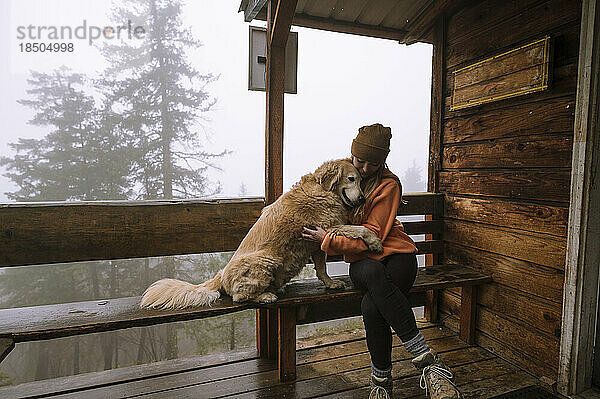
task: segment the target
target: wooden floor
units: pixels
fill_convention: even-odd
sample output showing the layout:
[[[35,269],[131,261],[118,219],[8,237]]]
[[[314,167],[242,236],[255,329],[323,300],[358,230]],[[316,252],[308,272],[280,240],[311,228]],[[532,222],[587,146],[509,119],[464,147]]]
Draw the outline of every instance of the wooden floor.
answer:
[[[367,385],[370,372],[370,361],[362,329],[350,333],[328,336],[315,340],[298,342],[297,363],[297,381],[284,384],[278,382],[274,362],[256,358],[255,350],[247,350],[174,360],[30,383],[0,389],[0,398],[48,397],[73,398],[123,398],[127,397],[164,398],[367,398],[369,394]],[[489,398],[535,384],[535,379],[492,354],[478,347],[468,347],[450,330],[439,328],[428,323],[420,323],[420,328],[431,347],[440,353],[445,361],[455,372],[457,384],[465,398]],[[393,354],[393,373],[395,398],[424,398],[423,392],[419,387],[419,375],[410,362],[410,356],[395,338]]]

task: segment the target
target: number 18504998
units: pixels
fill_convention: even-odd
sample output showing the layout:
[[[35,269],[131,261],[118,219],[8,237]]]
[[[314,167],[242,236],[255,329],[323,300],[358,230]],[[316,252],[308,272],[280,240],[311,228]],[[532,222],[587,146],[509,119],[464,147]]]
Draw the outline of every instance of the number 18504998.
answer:
[[[72,43],[31,43],[19,43],[19,47],[21,52],[36,52],[74,52],[74,44]]]

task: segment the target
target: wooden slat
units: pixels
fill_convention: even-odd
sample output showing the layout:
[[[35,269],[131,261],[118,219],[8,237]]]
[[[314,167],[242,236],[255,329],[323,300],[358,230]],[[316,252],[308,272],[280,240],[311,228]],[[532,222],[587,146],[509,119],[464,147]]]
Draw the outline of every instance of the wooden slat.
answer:
[[[579,38],[579,21],[573,21],[565,25],[562,25],[559,30],[555,31],[552,37],[553,45],[553,49],[552,62],[553,68],[562,67],[573,62],[577,62]],[[454,70],[447,70],[445,75],[446,79],[444,90],[445,95],[451,95],[451,93],[454,88]]]
[[[458,265],[438,265],[423,269],[419,269],[416,280],[410,292],[422,292],[436,288],[465,285],[475,285],[487,283],[492,280],[489,276]],[[325,289],[324,285],[315,279],[309,279],[295,282],[287,285],[285,294],[281,296],[276,304],[266,306],[287,306],[314,303],[321,303],[325,301],[336,299],[358,297],[363,296],[361,291],[350,289],[338,292],[332,292]],[[343,281],[348,288],[353,286],[348,276],[342,276],[338,278]]]
[[[445,256],[448,262],[461,264],[492,276],[494,282],[524,293],[530,296],[545,298],[558,304],[562,303],[564,274],[561,270],[554,269],[540,266],[534,263],[520,260],[514,258],[450,243],[446,248]]]
[[[212,306],[179,310],[171,310],[161,311],[145,309],[139,309],[140,297],[133,297],[52,305],[48,305],[0,310],[0,337],[12,337],[17,342],[46,339],[126,328],[152,325],[161,323],[190,320],[199,318],[215,316],[255,307],[251,304],[234,304],[229,296],[225,296]]]
[[[485,103],[502,100],[547,89],[547,76],[544,72],[549,68],[545,65],[537,65],[537,66],[519,71],[509,75],[497,77],[487,81],[462,87],[454,90],[452,105],[452,110],[460,109]]]
[[[550,0],[511,16],[497,25],[484,27],[474,41],[466,37],[459,42],[455,42],[447,47],[447,62],[448,68],[453,68],[466,63],[476,61],[497,52],[513,47],[517,44],[526,42],[547,34],[551,35],[568,23],[579,20],[581,9],[581,1],[574,1]]]
[[[125,384],[138,382],[142,385],[148,383],[148,379],[154,377],[182,374],[197,371],[202,377],[202,370],[207,374],[211,373],[210,367],[221,368],[226,365],[232,363],[249,361],[255,366],[257,371],[274,369],[272,362],[254,360],[257,356],[255,349],[241,349],[205,355],[181,358],[125,367],[97,372],[93,372],[70,376],[58,377],[30,382],[12,386],[0,387],[0,397],[14,399],[51,396],[71,393],[74,398],[78,395],[85,398],[93,397],[97,388],[107,387],[104,398],[111,397],[111,392],[114,387],[121,387]]]
[[[574,123],[575,101],[573,94],[565,97],[559,97],[544,101],[525,104],[519,104],[505,108],[491,110],[487,112],[482,112],[464,117],[459,117],[446,120],[444,127],[444,143],[463,143],[474,140],[482,140],[506,138],[512,140],[516,137],[528,137],[534,135],[543,135],[553,133],[569,132],[573,130]]]
[[[471,40],[480,36],[485,29],[496,25],[511,16],[522,12],[547,0],[485,0],[474,2],[453,14],[449,20],[448,25],[448,42],[455,43],[459,41]],[[464,28],[469,25],[469,29]]]
[[[403,194],[403,199],[407,204],[400,204],[397,212],[397,216],[408,215],[441,214],[443,210],[443,206],[444,194],[428,192],[428,193],[414,193]]]
[[[466,67],[456,70],[454,74],[454,82],[452,110],[470,107],[486,103],[514,97],[548,89],[551,69],[550,56],[550,37],[535,41],[531,44],[524,45]]]
[[[559,340],[540,334],[534,329],[525,324],[504,318],[484,307],[478,304],[477,309],[477,331],[475,341],[477,342],[477,336],[481,332],[495,339],[512,348],[512,350],[524,356],[529,356],[556,369],[558,362],[558,350]],[[460,313],[460,299],[455,296],[446,294],[441,297],[440,306],[441,310],[444,315],[451,314],[457,317]],[[459,320],[455,318],[454,322],[460,324]]]
[[[534,136],[490,141],[481,143],[474,143],[466,145],[457,145],[445,146],[443,150],[442,165],[443,169],[488,168],[508,168],[519,169],[524,168],[549,167],[569,168],[571,163],[572,144],[572,131],[562,135],[544,136]]]
[[[174,255],[235,250],[253,223],[257,220],[264,205],[263,199],[241,200],[171,201],[132,201],[65,203],[12,204],[0,206],[0,221],[4,239],[0,240],[0,267],[20,265],[92,260]]]
[[[311,397],[350,398],[369,396],[368,379],[370,372],[370,359],[364,339],[353,341],[334,342],[299,351],[297,361],[297,379],[295,383],[279,384],[272,363],[237,356],[235,352],[228,352],[230,360],[214,362],[205,360],[214,356],[203,356],[106,371],[25,384],[19,386],[0,388],[0,395],[4,397],[44,396],[63,392],[65,398],[85,397],[90,398],[123,397],[138,395],[170,396],[183,398],[224,397],[246,398],[255,397]],[[470,398],[486,398],[483,382],[487,381],[493,394],[507,392],[520,386],[526,374],[518,371],[508,363],[477,347],[467,347],[446,329],[426,328],[421,330],[430,346],[439,353],[456,374],[456,381],[461,391],[468,394]],[[400,341],[394,336],[392,353],[394,386],[397,397],[423,396],[423,392],[419,387],[419,374],[410,362],[411,355],[401,346]],[[504,375],[513,378],[500,384],[496,381]],[[528,377],[532,387],[536,382]],[[90,379],[90,384],[85,384],[86,377]],[[150,367],[153,371],[148,373]]]
[[[505,228],[484,226],[480,224],[446,220],[445,240],[449,242],[467,246],[531,262],[561,270],[564,269],[566,242],[555,237],[531,232],[524,232]]]
[[[144,326],[168,322],[188,320],[213,316],[255,307],[256,303],[234,304],[229,296],[224,296],[210,307],[202,307],[183,310],[151,310],[139,308],[139,297],[134,297],[95,301],[0,310],[0,337],[11,337],[18,342],[53,338],[133,327]],[[350,278],[346,276],[341,278],[348,288],[343,291],[336,292],[327,290],[321,282],[316,279],[292,282],[286,286],[286,293],[274,304],[267,307],[304,305],[315,303],[361,297],[362,292],[352,289]],[[491,281],[489,276],[455,265],[444,265],[420,270],[412,292],[422,292],[430,289],[461,285],[482,284]]]
[[[363,294],[361,293],[351,297],[343,297],[339,301],[335,298],[322,302],[313,303],[299,306],[297,310],[297,325],[308,324],[324,321],[362,315],[361,304]],[[426,305],[427,300],[425,292],[412,292],[406,297],[413,308]]]
[[[264,205],[263,198],[234,200],[126,201],[55,203],[25,203],[7,204],[0,206],[0,223],[3,227],[5,239],[0,241],[0,267],[21,265],[93,260],[98,260],[227,251],[235,250],[253,223],[257,220]],[[422,214],[442,209],[443,194],[406,194],[408,204],[400,206],[398,214]]]
[[[478,305],[484,306],[489,310],[502,317],[529,327],[550,339],[558,341],[560,338],[560,332],[561,312],[560,305],[540,298],[526,296],[507,287],[501,286],[495,283],[483,285],[479,288]],[[449,289],[444,291],[442,300],[445,308],[447,307],[454,313],[460,315],[461,298],[461,287]]]
[[[568,207],[555,206],[509,201],[500,199],[472,198],[453,196],[449,195],[446,199],[445,218],[456,219],[529,231],[554,235],[562,238],[566,237]]]
[[[529,200],[544,200],[568,203],[570,198],[569,186],[570,182],[570,171],[565,168],[548,170],[524,170],[510,171],[489,169],[472,171],[440,171],[440,190],[452,194],[464,194],[490,196]]]
[[[561,308],[559,304],[548,301],[542,298],[531,297],[494,283],[484,285],[479,288],[479,294],[478,303],[482,305],[503,317],[516,320],[528,325],[558,340],[560,339],[561,314]]]
[[[538,360],[501,342],[486,334],[478,331],[476,335],[476,344],[484,349],[501,357],[506,360],[519,365],[524,369],[538,378],[544,376],[550,381],[556,381],[557,368],[551,365],[541,362]]]
[[[288,398],[292,397],[301,398],[320,397],[327,394],[336,394],[351,387],[366,385],[371,372],[369,363],[357,363],[356,355],[334,359],[338,364],[335,368],[330,361],[322,366],[327,370],[318,374],[320,364],[311,363],[298,367],[298,374],[304,373],[305,377],[292,384],[277,384],[274,372],[250,373],[246,375],[241,375],[225,384],[222,379],[200,384],[196,383],[193,379],[179,379],[181,388],[169,389],[169,394],[178,398],[207,398],[220,397],[243,398]],[[460,365],[464,360],[466,356],[462,354],[458,356],[459,361],[451,354],[466,347],[455,336],[432,341],[431,347],[437,351],[445,354],[451,367]],[[418,373],[405,354],[393,354],[393,367],[400,376],[411,376],[417,380],[416,384],[411,383],[413,388],[407,392],[421,393],[418,383]],[[146,392],[156,392],[152,394],[147,394],[147,398],[158,398],[165,394],[156,387],[146,384],[142,389]],[[162,382],[162,389],[174,386],[173,382]],[[125,392],[135,392],[132,388]],[[309,370],[316,367],[318,370]],[[303,371],[301,367],[308,370]]]
[[[441,233],[443,229],[443,222],[440,220],[435,220],[431,221],[411,222],[402,222],[404,229],[405,233],[412,235],[422,234]]]
[[[500,317],[492,312],[483,307],[478,306],[478,316],[477,325],[479,329],[488,335],[493,336],[502,342],[545,363],[552,365],[552,367],[557,367],[558,363],[558,353],[559,341],[547,337],[529,329],[521,325]]]
[[[452,99],[451,94],[446,95],[444,99],[444,114],[446,119],[477,114],[484,115],[489,111],[509,107],[528,106],[526,104],[544,102],[559,97],[572,96],[573,99],[576,88],[577,63],[573,61],[565,65],[553,68],[552,84],[549,90],[536,93],[530,96],[517,97],[502,101],[486,103],[474,108],[467,108],[451,111]],[[518,127],[518,124],[509,126],[514,131],[514,127]],[[564,130],[560,132],[571,130],[571,128]]]
[[[465,67],[458,71],[454,71],[454,90],[458,90],[470,86],[489,81],[495,78],[504,77],[526,70],[542,65],[547,61],[547,55],[544,51],[544,45],[546,40],[529,45],[519,50],[510,50],[508,54],[504,55],[497,55],[487,61],[469,67]]]
[[[414,242],[418,250],[418,254],[422,254],[443,253],[444,245],[443,241],[435,240],[430,241],[426,241]]]

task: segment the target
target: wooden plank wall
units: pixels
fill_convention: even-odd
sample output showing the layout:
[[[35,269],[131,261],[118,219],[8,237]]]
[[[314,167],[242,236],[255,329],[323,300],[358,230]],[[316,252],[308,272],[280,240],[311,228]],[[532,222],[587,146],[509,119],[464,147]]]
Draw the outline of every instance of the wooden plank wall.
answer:
[[[581,1],[545,0],[487,0],[473,3],[446,17],[446,23],[437,25],[436,29],[446,26],[444,47],[444,78],[443,113],[439,169],[435,178],[438,191],[447,193],[444,237],[447,242],[444,258],[448,261],[462,263],[493,275],[494,283],[483,288],[477,303],[478,310],[476,343],[519,365],[539,377],[545,376],[555,382],[557,378],[570,180]],[[454,70],[550,34],[554,39],[553,82],[548,91],[491,103],[469,109],[450,111]],[[457,328],[458,320],[455,316],[460,308],[460,290],[450,290],[441,295],[440,316],[449,327]]]

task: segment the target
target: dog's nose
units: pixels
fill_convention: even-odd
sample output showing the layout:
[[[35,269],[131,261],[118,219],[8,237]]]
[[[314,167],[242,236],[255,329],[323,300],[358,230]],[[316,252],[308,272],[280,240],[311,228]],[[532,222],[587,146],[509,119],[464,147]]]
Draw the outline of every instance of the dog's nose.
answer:
[[[358,199],[358,204],[361,204],[365,202],[365,199],[364,195],[361,194]]]

